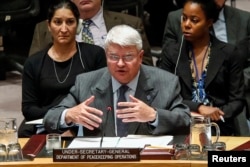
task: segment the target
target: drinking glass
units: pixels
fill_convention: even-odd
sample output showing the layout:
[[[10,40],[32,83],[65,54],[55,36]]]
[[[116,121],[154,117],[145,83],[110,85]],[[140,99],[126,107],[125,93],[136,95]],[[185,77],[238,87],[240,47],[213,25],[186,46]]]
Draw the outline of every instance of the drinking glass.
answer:
[[[0,162],[3,162],[7,160],[7,150],[5,145],[4,144],[0,144]]]
[[[225,142],[221,142],[217,141],[219,142],[214,142],[213,145],[215,151],[226,151],[226,143]]]
[[[174,155],[174,159],[177,160],[187,160],[189,156],[188,148],[187,144],[176,144],[174,147],[175,150]]]
[[[19,143],[11,143],[13,144],[9,144],[8,147],[8,161],[19,161],[23,160],[23,156],[21,147]]]
[[[46,137],[46,147],[47,153],[52,153],[53,151],[53,149],[60,149],[61,147],[61,135],[59,134],[52,133],[54,134],[47,134]]]
[[[200,160],[201,159],[201,155],[200,146],[197,144],[191,144],[191,146],[190,144],[188,148],[189,152],[189,159],[192,160]]]
[[[215,150],[213,145],[207,145],[203,146],[202,150],[202,154],[201,159],[203,160],[207,160],[208,158],[208,151],[214,151]]]

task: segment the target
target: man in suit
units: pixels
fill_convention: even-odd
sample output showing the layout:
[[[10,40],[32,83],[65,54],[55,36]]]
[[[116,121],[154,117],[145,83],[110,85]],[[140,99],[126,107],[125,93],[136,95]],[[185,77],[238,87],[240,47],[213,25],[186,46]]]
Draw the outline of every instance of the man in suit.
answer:
[[[125,25],[119,25],[112,28],[107,35],[105,43],[106,58],[108,67],[78,76],[75,83],[67,97],[63,99],[61,103],[48,111],[44,118],[44,124],[46,129],[50,132],[63,132],[68,128],[80,125],[78,130],[78,135],[83,131],[79,131],[83,126],[84,136],[100,136],[104,133],[107,136],[118,136],[120,126],[116,124],[122,119],[122,126],[126,127],[124,131],[128,134],[161,135],[168,134],[172,135],[179,134],[189,134],[190,115],[188,107],[182,103],[182,98],[180,95],[180,87],[178,78],[174,75],[168,72],[155,67],[142,65],[142,61],[144,52],[142,49],[142,40],[140,34],[136,30],[129,26]],[[121,95],[125,94],[126,102],[116,103]],[[120,86],[127,86],[125,93],[120,92]]]
[[[221,9],[219,16],[219,19],[215,22],[213,27],[214,29],[215,36],[220,40],[234,45],[250,35],[250,13],[236,8],[231,7],[225,4],[226,0],[215,0],[218,5]],[[169,13],[165,27],[165,29],[163,39],[163,47],[167,45],[172,42],[181,42],[182,39],[181,22],[182,9],[180,9]]]
[[[149,65],[153,65],[152,57],[150,51],[150,47],[144,28],[141,18],[117,12],[107,11],[108,10],[103,10],[102,5],[102,0],[90,0],[88,1],[74,0],[71,1],[75,3],[79,10],[81,19],[79,23],[78,32],[76,36],[76,40],[81,43],[82,39],[82,24],[83,20],[87,20],[91,19],[92,23],[90,25],[90,30],[93,36],[94,44],[98,45],[103,47],[104,43],[107,33],[113,26],[121,24],[125,24],[129,25],[133,27],[139,31],[142,37],[143,41],[143,48],[145,52],[145,55],[143,59],[143,64]],[[36,25],[30,50],[29,55],[31,55],[36,52],[46,47],[52,40],[50,33],[48,32],[47,23],[46,21],[42,21]]]

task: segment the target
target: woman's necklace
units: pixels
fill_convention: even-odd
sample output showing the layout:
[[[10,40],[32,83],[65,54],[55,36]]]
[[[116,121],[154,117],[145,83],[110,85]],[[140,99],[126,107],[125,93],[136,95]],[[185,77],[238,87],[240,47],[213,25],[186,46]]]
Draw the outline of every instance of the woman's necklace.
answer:
[[[61,81],[58,76],[56,68],[55,61],[53,60],[54,71],[56,76],[57,80],[60,84],[64,83],[67,79],[71,71],[72,66],[73,62],[73,57],[75,56],[72,56],[70,65],[69,70],[65,78],[63,78],[65,79]]]
[[[196,73],[195,77],[197,81],[200,80],[200,75],[199,74],[197,65],[194,52],[192,48],[191,53],[191,54],[193,61],[194,65],[193,63],[195,70],[195,75]],[[205,59],[207,56],[208,51],[209,53],[208,49],[209,50],[211,44],[209,43],[207,46],[207,47],[203,56],[201,70],[201,74],[204,68],[204,65]]]
[[[71,71],[72,66],[73,62],[73,57],[74,57],[73,55],[71,59],[71,63],[69,69],[69,70],[64,80],[61,81],[58,76],[58,74],[56,68],[55,62],[52,58],[54,70],[57,80],[60,84],[64,83],[67,79]],[[83,70],[85,70],[85,66],[84,66],[81,54],[81,52],[78,42],[77,45],[78,50],[81,63],[81,64],[83,68]]]
[[[207,96],[206,98],[205,86],[205,82],[207,67],[209,62],[210,52],[211,43],[209,43],[204,54],[202,59],[201,72],[201,76],[199,75],[195,57],[193,50],[191,48],[190,57],[191,57],[193,61],[191,62],[194,62],[190,64],[192,73],[192,90],[193,88],[192,95],[192,101],[193,101],[201,103],[207,103],[208,101]],[[205,59],[207,58],[207,60],[205,63]],[[204,68],[204,64],[206,64],[205,66],[205,70]],[[193,68],[195,68],[195,72],[194,69]],[[203,71],[204,70],[206,71]],[[195,73],[195,76],[194,74]]]

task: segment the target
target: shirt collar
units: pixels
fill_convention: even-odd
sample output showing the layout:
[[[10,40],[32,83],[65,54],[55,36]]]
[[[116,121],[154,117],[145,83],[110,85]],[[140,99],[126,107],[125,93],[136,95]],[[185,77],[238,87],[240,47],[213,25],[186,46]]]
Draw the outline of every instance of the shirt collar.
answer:
[[[134,91],[136,90],[137,85],[140,73],[140,71],[139,71],[135,78],[127,84],[128,87]],[[122,84],[120,83],[112,76],[112,85],[113,93],[114,93],[119,89]]]
[[[101,7],[97,14],[93,17],[92,16],[91,20],[96,27],[100,28],[101,26],[101,24],[102,26],[104,22],[103,13],[103,8]],[[79,23],[77,29],[77,35],[80,34],[82,27],[83,19],[79,19]]]
[[[219,14],[218,20],[219,18],[220,20],[225,22],[224,9],[225,8],[222,8]]]
[[[97,26],[99,29],[104,21],[103,14],[103,8],[101,7],[97,14],[93,17],[91,18],[92,22],[96,25],[94,26]]]

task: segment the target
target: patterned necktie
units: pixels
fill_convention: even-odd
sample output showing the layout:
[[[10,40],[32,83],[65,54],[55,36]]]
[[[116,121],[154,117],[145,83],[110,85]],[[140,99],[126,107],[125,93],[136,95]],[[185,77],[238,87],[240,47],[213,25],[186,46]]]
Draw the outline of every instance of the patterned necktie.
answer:
[[[90,44],[94,44],[93,37],[93,36],[89,28],[89,27],[92,22],[91,20],[86,20],[84,21],[83,22],[82,37],[83,42],[90,43]]]
[[[126,136],[127,136],[128,129],[128,125],[127,123],[123,123],[122,120],[123,119],[117,118],[117,136],[121,137]],[[117,103],[122,102],[126,102],[125,94],[129,87],[126,85],[122,85],[119,89],[119,97]],[[121,109],[126,107],[121,107],[117,106],[117,109]]]

